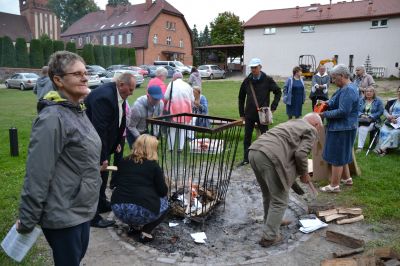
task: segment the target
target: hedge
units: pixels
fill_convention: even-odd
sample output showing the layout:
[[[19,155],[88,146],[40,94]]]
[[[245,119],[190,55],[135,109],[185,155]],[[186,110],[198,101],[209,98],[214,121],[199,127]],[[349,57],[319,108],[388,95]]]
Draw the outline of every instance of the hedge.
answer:
[[[3,37],[2,54],[2,62],[3,66],[10,67],[16,67],[16,60],[15,49],[12,41],[10,37],[6,36]]]
[[[62,51],[65,50],[64,42],[59,40],[55,40],[54,42],[53,40],[53,47],[54,52],[58,51]]]
[[[128,48],[129,64],[131,66],[135,66],[136,64],[136,56],[135,49],[133,48]]]
[[[95,62],[96,64],[101,66],[105,66],[105,62],[103,54],[103,49],[101,45],[94,45],[94,54]]]
[[[120,49],[116,47],[111,47],[111,57],[112,65],[116,65],[121,64]]]
[[[47,64],[49,60],[51,54],[52,55],[54,51],[53,45],[53,41],[51,39],[47,39],[47,38],[42,40],[43,58],[44,65],[45,64]]]
[[[66,50],[70,52],[76,53],[77,52],[76,45],[74,42],[68,42],[66,45]]]
[[[0,37],[0,67],[3,66],[2,63],[2,56],[3,58],[2,53],[2,49],[3,41],[3,37]]]
[[[95,64],[94,52],[93,45],[91,44],[85,44],[82,51],[82,56],[86,63],[86,64],[90,65]]]
[[[112,64],[111,55],[111,47],[109,46],[102,46],[103,51],[104,63],[105,67],[107,67],[111,65]]]
[[[37,39],[33,39],[30,44],[30,63],[31,67],[36,68],[42,68],[44,64],[43,50],[41,41]]]
[[[24,68],[30,67],[29,66],[29,57],[27,48],[27,44],[24,38],[17,38],[16,41],[15,49],[16,51],[16,61],[17,67]]]
[[[128,48],[120,48],[119,47],[120,51],[121,64],[128,65],[129,65],[129,61]]]

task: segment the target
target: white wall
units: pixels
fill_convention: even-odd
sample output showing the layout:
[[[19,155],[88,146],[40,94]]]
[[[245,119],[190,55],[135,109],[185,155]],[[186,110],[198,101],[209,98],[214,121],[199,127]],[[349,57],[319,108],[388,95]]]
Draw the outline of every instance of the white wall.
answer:
[[[355,66],[364,64],[368,54],[370,55],[371,61],[373,67],[386,67],[386,77],[392,75],[399,76],[399,69],[395,67],[395,63],[400,61],[400,18],[390,18],[388,21],[388,28],[371,29],[371,21],[338,23],[315,25],[315,33],[301,33],[301,26],[276,27],[276,34],[272,35],[264,35],[264,28],[250,29],[245,29],[244,54],[244,63],[248,64],[249,60],[254,57],[259,57],[263,63],[263,70],[270,75],[274,75],[287,76],[291,75],[292,68],[298,64],[299,55],[306,54],[311,54],[315,56],[317,66],[320,60],[331,58],[335,55],[339,56],[339,63],[349,65],[349,55],[354,54],[353,65]]]

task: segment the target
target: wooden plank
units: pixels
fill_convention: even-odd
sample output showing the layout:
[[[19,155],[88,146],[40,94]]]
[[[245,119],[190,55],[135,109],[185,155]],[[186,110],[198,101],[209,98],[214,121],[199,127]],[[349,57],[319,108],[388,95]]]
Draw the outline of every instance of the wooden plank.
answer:
[[[338,213],[340,214],[344,214],[361,215],[362,213],[362,209],[360,208],[338,208]]]
[[[376,248],[369,251],[369,254],[376,256],[377,258],[386,259],[396,259],[400,260],[400,255],[391,248],[389,247],[383,247],[379,248]]]
[[[308,205],[308,213],[311,214],[317,214],[318,211],[323,211],[333,209],[335,208],[334,204],[316,203],[311,203],[309,204]]]
[[[326,240],[336,243],[352,248],[358,248],[363,247],[365,243],[364,240],[358,239],[351,236],[346,235],[341,233],[329,230],[327,230],[326,233]]]
[[[329,222],[337,219],[343,218],[347,218],[347,215],[345,214],[331,214],[333,215],[324,216],[324,218],[325,222]]]
[[[352,218],[339,220],[338,219],[337,224],[347,224],[352,223],[363,220],[364,218],[363,214]]]
[[[324,216],[328,216],[333,214],[337,214],[337,209],[330,209],[332,210],[319,211],[317,212],[317,216],[321,217]]]
[[[361,253],[365,250],[364,249],[363,247],[359,248],[343,251],[335,252],[333,254],[334,259],[335,258],[340,258],[355,254]]]
[[[328,259],[321,262],[321,266],[376,266],[376,258],[374,257],[362,257],[358,258],[344,258]]]

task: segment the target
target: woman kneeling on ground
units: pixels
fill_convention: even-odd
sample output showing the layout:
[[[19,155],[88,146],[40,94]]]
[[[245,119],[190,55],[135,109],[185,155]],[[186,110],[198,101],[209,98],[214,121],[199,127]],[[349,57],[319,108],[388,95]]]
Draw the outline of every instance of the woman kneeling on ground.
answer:
[[[386,118],[385,125],[381,128],[379,137],[379,141],[376,148],[375,152],[381,156],[386,155],[388,148],[393,149],[397,149],[400,145],[400,128],[395,129],[390,123],[399,124],[400,110],[400,85],[397,90],[397,98],[388,101],[385,107],[384,114]]]
[[[366,89],[365,93],[365,97],[360,100],[359,116],[358,139],[358,144],[356,152],[361,152],[364,146],[366,138],[369,132],[373,130],[376,123],[380,121],[380,118],[383,113],[384,109],[382,100],[376,96],[375,88],[371,86]]]
[[[123,222],[130,226],[130,233],[136,232],[135,228],[141,227],[139,239],[142,242],[148,242],[153,240],[152,232],[154,228],[160,224],[167,214],[168,208],[168,202],[167,195],[168,189],[164,179],[163,172],[157,162],[158,158],[157,152],[158,140],[153,136],[146,134],[139,136],[135,142],[132,150],[132,154],[125,158],[119,163],[115,178],[116,189],[114,191],[111,198],[111,207],[116,217]]]

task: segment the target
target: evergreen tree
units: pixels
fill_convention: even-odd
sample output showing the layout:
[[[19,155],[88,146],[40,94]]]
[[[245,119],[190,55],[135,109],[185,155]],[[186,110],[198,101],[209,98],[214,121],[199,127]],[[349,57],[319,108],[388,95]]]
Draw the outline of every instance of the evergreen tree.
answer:
[[[114,7],[116,7],[118,5],[130,5],[130,4],[129,0],[108,0],[108,4],[106,4]]]
[[[193,48],[194,47],[198,47],[199,45],[199,35],[198,31],[196,27],[196,26],[195,24],[192,30]]]
[[[30,66],[34,68],[42,68],[44,64],[43,57],[43,50],[41,41],[38,39],[32,39],[30,45]]]
[[[10,37],[6,36],[3,37],[2,54],[2,60],[3,66],[8,67],[16,67],[16,59],[15,48],[12,41]]]
[[[211,45],[211,39],[209,29],[207,25],[206,25],[203,32],[200,34],[199,41],[200,46],[206,46]]]
[[[93,45],[91,44],[85,44],[82,51],[82,56],[86,63],[86,64],[90,65],[95,64],[94,52]]]
[[[3,66],[2,61],[3,56],[2,51],[3,41],[3,37],[0,37],[0,67],[2,67]]]
[[[16,41],[15,49],[16,51],[16,59],[17,67],[19,67],[24,68],[29,67],[29,59],[26,42],[24,38],[17,38]]]
[[[103,47],[99,45],[94,45],[94,55],[95,61],[97,65],[100,65],[104,67],[105,65],[103,53]]]
[[[75,42],[68,42],[66,45],[66,50],[70,52],[76,53],[77,51]]]
[[[105,65],[103,66],[107,67],[111,65],[112,65],[111,52],[111,47],[109,46],[103,46],[103,51],[104,63]]]
[[[128,48],[119,48],[120,50],[120,54],[121,64],[128,65],[129,65],[129,61]]]
[[[42,40],[43,58],[44,65],[45,64],[47,64],[49,60],[50,56],[51,55],[52,55],[54,51],[53,42],[51,39],[45,39],[43,40]]]
[[[54,42],[53,40],[53,48],[54,52],[58,51],[62,51],[65,50],[64,43],[64,42],[59,40],[55,40]]]
[[[129,65],[133,66],[136,65],[136,53],[134,48],[128,48],[129,64]]]
[[[111,60],[113,65],[121,64],[120,51],[121,50],[117,47],[111,47]]]

